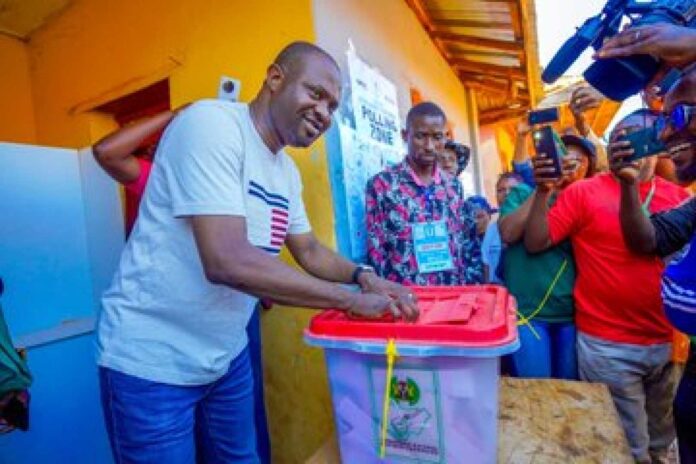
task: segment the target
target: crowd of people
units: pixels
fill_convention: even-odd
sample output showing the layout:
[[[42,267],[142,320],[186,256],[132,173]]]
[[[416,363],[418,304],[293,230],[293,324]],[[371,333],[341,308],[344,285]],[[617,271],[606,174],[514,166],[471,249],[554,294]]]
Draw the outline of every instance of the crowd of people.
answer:
[[[367,264],[353,264],[321,244],[313,234],[303,205],[300,173],[282,148],[308,146],[326,131],[340,99],[340,71],[334,59],[315,45],[299,42],[287,46],[270,65],[259,95],[249,104],[205,100],[122,129],[94,145],[94,156],[109,174],[144,199],[112,285],[104,296],[98,332],[98,355],[104,414],[116,462],[224,462],[270,462],[260,365],[259,301],[315,308],[340,308],[357,317],[378,317],[387,312],[411,321],[418,317],[417,301],[408,286],[503,284],[517,300],[521,348],[506,360],[505,371],[521,377],[575,379],[608,385],[636,462],[664,462],[676,436],[682,464],[696,463],[696,342],[683,372],[671,360],[674,329],[696,336],[696,202],[683,187],[696,179],[696,69],[694,30],[660,24],[628,29],[608,41],[599,52],[600,58],[650,53],[683,73],[661,102],[647,91],[650,104],[619,121],[605,146],[586,121],[586,112],[599,104],[602,96],[588,86],[575,91],[568,102],[576,125],[561,137],[566,150],[560,174],[547,159],[527,150],[533,127],[520,120],[512,168],[497,178],[494,207],[482,196],[465,198],[458,176],[469,161],[470,149],[447,138],[447,116],[437,104],[425,101],[410,108],[403,133],[406,158],[372,177],[366,187]],[[668,153],[635,161],[626,134],[656,126]],[[166,127],[154,162],[133,155],[143,140]],[[304,273],[276,259],[285,244]],[[679,177],[655,175],[658,163]],[[363,292],[348,292],[340,283],[357,283]]]

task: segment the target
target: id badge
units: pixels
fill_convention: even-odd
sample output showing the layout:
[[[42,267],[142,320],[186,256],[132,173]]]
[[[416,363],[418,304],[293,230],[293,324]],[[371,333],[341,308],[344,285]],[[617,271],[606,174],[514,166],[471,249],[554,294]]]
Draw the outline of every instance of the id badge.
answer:
[[[449,235],[445,221],[435,221],[431,222],[417,223],[412,225],[413,240],[415,255],[418,266],[419,273],[428,273],[452,270],[454,266],[453,260],[449,244]]]

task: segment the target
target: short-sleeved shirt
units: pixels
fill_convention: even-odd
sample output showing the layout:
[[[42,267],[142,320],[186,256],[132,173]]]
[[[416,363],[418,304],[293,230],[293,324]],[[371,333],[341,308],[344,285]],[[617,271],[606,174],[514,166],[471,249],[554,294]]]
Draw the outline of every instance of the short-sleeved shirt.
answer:
[[[405,284],[426,285],[457,285],[481,283],[483,275],[480,253],[480,239],[476,232],[476,224],[472,206],[464,199],[460,182],[435,167],[432,183],[428,186],[423,185],[406,160],[396,165],[388,167],[368,181],[366,192],[367,260],[380,276],[389,280]],[[449,245],[454,265],[452,270],[423,273],[419,272],[413,242],[412,232],[413,224],[422,223],[429,220],[446,222],[449,238]]]
[[[573,320],[574,309],[573,290],[576,276],[573,256],[570,245],[567,241],[535,255],[528,253],[522,242],[510,244],[506,249],[504,255],[504,277],[506,286],[517,301],[519,312],[527,318],[540,308],[534,319],[547,322],[567,322]],[[510,214],[519,208],[535,191],[526,184],[519,184],[512,188],[501,208],[501,217]],[[550,288],[550,295],[544,306],[540,305]],[[552,286],[555,279],[556,283]]]
[[[503,246],[498,226],[497,221],[491,221],[487,228],[482,241],[481,248],[481,255],[482,263],[488,267],[488,282],[498,284],[502,283],[502,279],[498,276],[496,272],[498,268]]]
[[[305,233],[310,230],[301,196],[301,179],[295,164],[283,151],[271,153],[253,126],[248,105],[216,100],[205,100],[192,105],[169,125],[161,140],[135,227],[121,257],[120,263],[111,285],[102,298],[103,309],[98,326],[98,363],[102,366],[152,381],[178,385],[199,385],[209,383],[224,375],[230,363],[247,345],[246,327],[257,299],[227,286],[212,284],[206,278],[195,241],[190,217],[206,215],[238,216],[246,218],[247,236],[249,243],[277,257],[287,235]]]
[[[656,248],[658,255],[666,257],[671,255],[671,259],[663,275],[662,282],[662,294],[665,310],[671,322],[681,330],[690,335],[691,343],[696,345],[696,198],[692,198],[675,209],[660,213],[651,216],[651,222],[655,230]]]
[[[669,342],[672,338],[672,329],[664,314],[660,293],[660,279],[664,266],[662,260],[655,256],[646,256],[635,254],[629,251],[624,241],[619,219],[620,183],[609,173],[574,183],[559,194],[557,202],[550,210],[548,216],[549,233],[552,243],[558,243],[570,239],[572,244],[578,272],[574,293],[576,309],[576,322],[579,330],[589,335],[613,342],[644,345]],[[685,190],[656,176],[653,181],[642,183],[639,187],[640,200],[645,202],[653,184],[654,193],[648,207],[651,214],[673,208],[689,196]]]

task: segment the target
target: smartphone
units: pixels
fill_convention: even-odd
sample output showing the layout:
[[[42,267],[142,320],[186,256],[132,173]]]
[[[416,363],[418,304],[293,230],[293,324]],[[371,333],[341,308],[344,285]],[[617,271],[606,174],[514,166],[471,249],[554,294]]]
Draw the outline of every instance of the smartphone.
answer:
[[[562,176],[562,157],[567,153],[564,145],[551,126],[543,126],[533,131],[533,135],[534,145],[537,156],[547,159],[552,159],[554,171],[553,176],[558,177]]]
[[[552,107],[550,108],[530,111],[528,114],[528,122],[530,126],[533,126],[541,124],[545,124],[558,121],[560,116],[558,107]]]
[[[626,161],[633,161],[637,160],[664,152],[666,149],[665,145],[660,140],[655,127],[650,127],[632,132],[631,132],[622,137],[622,140],[628,140],[631,144],[631,148],[634,150],[634,154]]]

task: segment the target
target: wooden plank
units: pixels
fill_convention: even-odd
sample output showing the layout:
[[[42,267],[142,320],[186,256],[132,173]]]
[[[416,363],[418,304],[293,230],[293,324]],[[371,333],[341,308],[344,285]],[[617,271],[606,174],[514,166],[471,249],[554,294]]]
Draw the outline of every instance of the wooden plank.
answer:
[[[503,93],[508,93],[510,86],[509,81],[502,82],[498,81],[488,81],[471,78],[472,79],[467,79],[463,73],[459,76],[465,86],[475,89],[498,94]]]
[[[512,22],[494,21],[489,21],[465,19],[436,19],[432,20],[432,24],[436,26],[472,28],[478,28],[486,30],[493,29],[499,29],[508,30],[512,28]]]
[[[605,385],[555,380],[502,378],[500,385],[500,398],[498,464],[554,464],[567,462],[592,463],[631,464],[633,461],[614,406],[608,391]],[[305,464],[340,464],[339,451],[333,435]]]
[[[454,58],[450,60],[451,65],[465,72],[480,72],[483,74],[489,74],[520,79],[525,79],[526,77],[523,71],[517,67],[512,67],[495,65],[487,63],[474,61],[463,59],[456,59]]]
[[[435,29],[432,24],[431,19],[420,0],[405,0],[407,4],[414,12],[427,33],[430,35],[432,41],[440,53],[446,61],[449,61],[450,57],[446,48],[442,42],[432,36],[432,33]]]
[[[469,45],[480,46],[489,48],[517,53],[524,50],[524,44],[520,41],[509,41],[494,39],[473,36],[469,35],[461,34],[438,30],[434,30],[431,35],[435,38],[446,41],[453,42],[463,45]]]
[[[522,25],[522,19],[520,9],[520,5],[517,1],[509,4],[511,21],[512,21],[512,29],[515,40],[522,40],[522,43],[524,43],[524,33]]]
[[[508,59],[515,58],[520,59],[520,55],[522,55],[523,51],[514,52],[510,51],[499,51],[475,49],[461,48],[453,49],[449,46],[448,50],[452,58],[455,59],[459,57],[466,59],[471,56],[479,56],[489,58],[499,58]]]
[[[500,393],[499,438],[499,463],[506,464],[585,462],[610,463],[614,464],[633,463],[629,448],[608,390],[605,385],[554,380],[522,379],[502,378]]]
[[[522,28],[522,38],[525,48],[525,60],[523,67],[531,98],[531,105],[534,106],[543,98],[543,90],[541,82],[541,74],[539,60],[535,6],[534,0],[519,0],[519,6],[517,10]]]
[[[521,117],[526,113],[528,106],[528,102],[519,101],[519,106],[510,108],[495,108],[490,110],[482,111],[479,116],[479,125],[485,125],[497,123],[512,119],[517,119]]]

